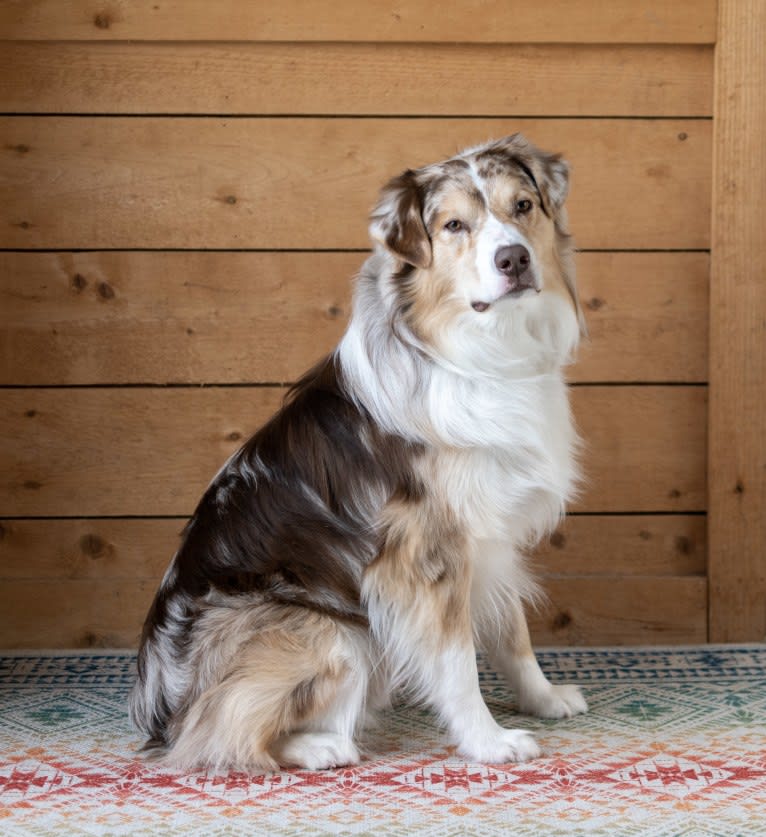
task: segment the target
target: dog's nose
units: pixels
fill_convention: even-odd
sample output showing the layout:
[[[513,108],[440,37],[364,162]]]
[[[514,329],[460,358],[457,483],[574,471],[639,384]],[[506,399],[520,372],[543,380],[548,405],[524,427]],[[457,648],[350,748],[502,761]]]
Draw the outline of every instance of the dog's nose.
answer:
[[[518,279],[526,272],[530,265],[530,254],[526,247],[520,244],[516,244],[499,248],[496,252],[494,258],[495,265],[499,271],[509,277],[514,277]]]

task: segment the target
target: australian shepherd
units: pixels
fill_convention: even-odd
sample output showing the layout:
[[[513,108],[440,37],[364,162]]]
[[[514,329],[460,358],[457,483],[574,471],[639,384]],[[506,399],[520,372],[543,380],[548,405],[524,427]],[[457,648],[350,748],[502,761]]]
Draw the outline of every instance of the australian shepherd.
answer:
[[[433,709],[462,755],[477,762],[500,763],[533,759],[540,751],[531,733],[497,725],[480,694],[475,650],[480,647],[510,683],[520,712],[558,719],[587,710],[577,686],[552,686],[538,666],[530,642],[523,604],[537,593],[524,556],[539,539],[558,525],[577,480],[576,439],[561,367],[570,362],[584,327],[578,301],[564,203],[568,188],[568,165],[557,155],[541,152],[518,134],[463,151],[444,162],[406,171],[386,184],[370,220],[374,250],[358,274],[350,323],[337,348],[291,389],[280,411],[227,461],[203,495],[157,593],[145,622],[131,704],[132,719],[167,762],[181,769],[201,768],[261,771],[288,765],[316,769],[357,763],[360,733],[371,714],[400,690]]]

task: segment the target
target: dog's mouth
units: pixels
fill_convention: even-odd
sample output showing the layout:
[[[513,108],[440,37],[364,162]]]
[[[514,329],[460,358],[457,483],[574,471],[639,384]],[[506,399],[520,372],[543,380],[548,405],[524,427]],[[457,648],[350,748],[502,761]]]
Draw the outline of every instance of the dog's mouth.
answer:
[[[533,282],[529,284],[525,282],[516,284],[495,300],[487,301],[476,300],[471,302],[471,306],[474,311],[481,313],[485,312],[494,304],[499,301],[507,298],[511,298],[515,299],[520,297],[528,291],[532,291],[536,293],[540,293],[540,288]]]

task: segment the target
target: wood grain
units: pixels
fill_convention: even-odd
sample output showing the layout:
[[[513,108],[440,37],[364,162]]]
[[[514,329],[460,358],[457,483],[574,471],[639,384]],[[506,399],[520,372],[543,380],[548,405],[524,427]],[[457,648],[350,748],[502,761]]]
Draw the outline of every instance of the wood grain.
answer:
[[[709,246],[711,123],[705,120],[471,119],[286,119],[6,117],[0,120],[0,246],[10,248],[348,248],[368,246],[366,217],[383,182],[401,169],[431,162],[477,141],[521,130],[544,148],[563,150],[575,168],[570,203],[571,226],[580,247],[599,249],[695,249]]]
[[[617,386],[583,386],[572,389],[572,408],[585,445],[582,460],[585,480],[581,500],[571,507],[576,511],[624,512],[629,511],[704,511],[706,499],[706,425],[707,387]]]
[[[530,613],[530,626],[533,642],[537,645],[654,645],[682,643],[694,644],[707,642],[707,579],[703,577],[680,578],[617,577],[611,578],[559,578],[543,580],[548,602],[538,613]]]
[[[0,485],[0,507],[7,516],[189,515],[202,492],[227,456],[276,409],[283,391],[274,387],[241,388],[13,389],[3,391],[4,412],[0,415],[0,436],[5,440]],[[706,387],[604,387],[592,386],[573,389],[574,412],[587,446],[584,460],[587,482],[577,509],[588,511],[697,511],[705,508],[705,431]]]
[[[137,647],[142,625],[157,585],[151,580],[115,580],[51,581],[38,580],[5,582],[0,588],[0,608],[4,615],[0,628],[0,648],[26,648]]]
[[[530,618],[533,640],[537,645],[598,645],[698,643],[705,641],[707,579],[693,577],[671,578],[626,577],[622,578],[574,578],[545,580],[550,602]],[[21,580],[4,582],[0,589],[0,607],[5,617],[0,624],[0,648],[136,647],[142,624],[156,588],[155,582],[147,579],[84,579],[80,580]]]
[[[578,289],[590,336],[582,345],[577,363],[571,367],[570,380],[577,381],[703,382],[707,380],[709,255],[705,253],[582,253],[577,255]]]
[[[706,521],[703,515],[569,515],[556,532],[542,542],[534,552],[533,567],[546,576],[672,576],[693,575],[704,576],[706,572]]]
[[[625,45],[522,45],[311,43],[248,44],[0,42],[0,110],[17,113],[322,114],[441,115],[712,116],[712,48],[699,46]]]
[[[362,7],[353,0],[291,0],[282,4],[216,0],[215,14],[211,14],[210,0],[110,0],[6,0],[0,7],[0,29],[8,39],[55,40],[162,40],[245,41],[250,40],[377,41],[543,42],[602,42],[713,43],[715,39],[715,0],[610,0],[609,4],[592,0],[538,0],[534,5],[520,0],[484,0],[479,7],[470,0],[460,0],[435,8],[431,0],[412,0],[394,7],[385,0],[367,0]]]
[[[716,55],[716,83],[713,240],[710,318],[710,468],[708,478],[710,510],[710,633],[712,642],[763,641],[766,637],[766,390],[766,161],[766,53],[766,5],[760,0],[719,0],[719,42]]]
[[[148,579],[158,584],[178,546],[186,518],[158,519],[77,519],[8,519],[0,521],[0,581],[51,581]],[[545,576],[667,576],[704,575],[706,550],[704,517],[697,515],[642,515],[588,516],[575,515],[568,517],[561,529],[535,551],[532,566]]]
[[[339,341],[350,311],[351,278],[363,262],[365,253],[261,253],[160,252],[11,253],[0,253],[0,303],[5,315],[0,325],[0,384],[10,385],[284,382],[294,380]],[[703,253],[582,253],[577,258],[580,292],[590,334],[568,376],[575,381],[701,382],[707,375],[707,292],[709,255]]]

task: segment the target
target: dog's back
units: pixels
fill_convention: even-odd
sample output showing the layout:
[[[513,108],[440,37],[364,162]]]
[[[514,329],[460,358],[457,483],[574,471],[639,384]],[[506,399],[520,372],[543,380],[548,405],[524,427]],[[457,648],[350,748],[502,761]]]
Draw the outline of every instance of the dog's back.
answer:
[[[275,626],[285,619],[284,630],[296,632],[294,614],[310,611],[318,625],[324,617],[354,627],[368,625],[360,594],[362,572],[379,550],[374,522],[385,499],[408,482],[408,443],[382,433],[343,391],[335,358],[329,357],[292,388],[282,409],[225,464],[208,488],[183,533],[181,545],[157,593],[146,620],[138,660],[138,678],[130,699],[132,720],[156,745],[172,745],[190,705],[213,681],[238,665],[239,650],[265,633],[275,634]],[[300,684],[286,678],[286,693],[276,701],[283,704]]]

